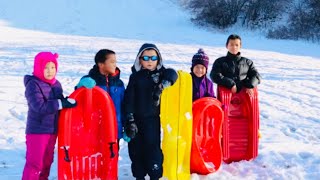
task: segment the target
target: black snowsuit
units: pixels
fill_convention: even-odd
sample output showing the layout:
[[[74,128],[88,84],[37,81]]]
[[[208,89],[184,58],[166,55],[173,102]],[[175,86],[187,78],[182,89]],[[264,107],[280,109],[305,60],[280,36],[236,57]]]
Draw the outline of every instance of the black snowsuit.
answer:
[[[261,77],[254,65],[252,61],[244,57],[241,57],[240,52],[236,55],[230,54],[232,53],[228,52],[227,56],[221,57],[215,60],[211,70],[210,77],[216,84],[224,86],[230,89],[236,84],[237,90],[238,93],[241,90],[243,86],[247,88],[254,88],[260,83]]]
[[[131,168],[134,177],[142,179],[148,174],[151,179],[158,179],[162,177],[163,170],[162,166],[163,162],[163,156],[160,144],[160,108],[159,104],[156,104],[154,99],[155,93],[157,93],[159,89],[159,85],[163,79],[167,80],[166,75],[167,70],[171,70],[177,73],[172,69],[165,69],[162,65],[162,58],[156,46],[152,44],[144,44],[140,49],[133,67],[132,68],[132,73],[129,80],[128,85],[125,91],[125,95],[124,100],[125,110],[127,114],[133,114],[134,120],[138,128],[138,133],[129,143],[129,155],[132,162]],[[154,49],[157,53],[159,57],[157,69],[153,71],[142,69],[139,63],[139,58],[145,49]],[[168,80],[175,82],[174,78],[170,80],[170,76]]]

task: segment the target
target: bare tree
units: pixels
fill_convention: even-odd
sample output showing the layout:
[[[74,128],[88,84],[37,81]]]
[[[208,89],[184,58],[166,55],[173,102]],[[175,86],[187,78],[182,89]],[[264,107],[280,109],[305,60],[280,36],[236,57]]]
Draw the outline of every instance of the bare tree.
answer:
[[[244,5],[248,0],[190,0],[189,5],[189,7],[195,15],[195,18],[193,18],[193,21],[201,25],[212,25],[219,28],[225,28],[230,26],[236,23]]]
[[[289,18],[287,27],[282,26],[275,30],[269,32],[267,37],[271,38],[292,39],[303,39],[310,40],[315,42],[319,42],[320,40],[320,0],[302,0],[304,1],[299,2],[289,14]]]
[[[269,0],[250,0],[246,5],[244,11],[243,25],[245,25],[253,29],[262,27],[265,28],[272,24],[282,17],[283,13],[285,13],[286,8],[290,5],[290,1],[288,0],[279,0],[270,2]]]

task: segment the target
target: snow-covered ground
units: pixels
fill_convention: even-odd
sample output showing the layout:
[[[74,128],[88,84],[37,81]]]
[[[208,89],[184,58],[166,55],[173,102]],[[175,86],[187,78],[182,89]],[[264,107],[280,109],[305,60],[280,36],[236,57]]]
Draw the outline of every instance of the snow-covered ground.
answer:
[[[12,1],[0,1],[0,134],[0,180],[20,180],[25,160],[25,127],[27,111],[26,101],[24,96],[23,75],[32,73],[33,57],[40,51],[51,51],[59,53],[59,69],[57,77],[63,85],[65,95],[69,95],[80,78],[87,73],[94,63],[93,57],[99,49],[108,48],[116,51],[122,79],[127,83],[131,67],[140,46],[145,42],[151,42],[157,44],[164,57],[165,66],[189,71],[193,54],[197,52],[198,48],[202,47],[210,57],[210,68],[215,59],[226,54],[225,43],[228,33],[209,32],[198,28],[188,21],[189,16],[170,0],[137,0],[133,1],[121,0],[96,0],[85,2],[77,0],[65,0],[49,1],[35,0],[31,3],[27,1],[10,0]],[[285,41],[267,40],[260,36],[252,36],[255,34],[234,30],[243,37],[243,55],[253,60],[263,78],[262,83],[259,87],[260,109],[260,125],[262,136],[259,147],[259,155],[257,159],[248,162],[244,161],[228,164],[223,164],[218,172],[205,176],[193,174],[192,180],[205,179],[320,179],[320,85],[320,45],[297,41]],[[132,178],[126,143],[122,142],[119,163],[119,179],[126,180]],[[52,167],[50,179],[57,179],[56,160]]]

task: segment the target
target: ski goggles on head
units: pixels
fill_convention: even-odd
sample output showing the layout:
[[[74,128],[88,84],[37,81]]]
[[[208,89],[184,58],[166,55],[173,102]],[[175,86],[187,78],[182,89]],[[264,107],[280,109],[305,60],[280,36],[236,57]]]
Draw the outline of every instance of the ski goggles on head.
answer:
[[[160,58],[157,56],[141,56],[140,58],[144,61],[149,61],[151,58],[152,61],[156,61]]]

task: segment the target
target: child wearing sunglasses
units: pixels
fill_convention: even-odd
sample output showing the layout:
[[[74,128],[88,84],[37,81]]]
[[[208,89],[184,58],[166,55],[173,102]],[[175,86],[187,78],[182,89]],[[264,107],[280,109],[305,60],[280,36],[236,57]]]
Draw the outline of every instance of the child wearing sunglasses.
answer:
[[[129,155],[132,162],[131,167],[133,175],[136,179],[143,179],[148,174],[151,180],[156,180],[162,177],[163,170],[162,166],[163,160],[163,156],[160,144],[160,111],[159,98],[162,92],[162,89],[173,84],[177,79],[177,74],[175,70],[164,67],[162,58],[158,48],[153,44],[146,43],[142,45],[135,60],[125,94],[124,102],[126,115],[125,133],[129,138],[126,140],[129,141],[128,147],[129,151]]]
[[[192,60],[191,73],[193,84],[193,101],[203,97],[215,97],[214,91],[213,88],[213,83],[210,79],[206,77],[209,62],[209,58],[203,49],[199,49],[197,53],[193,56]]]

